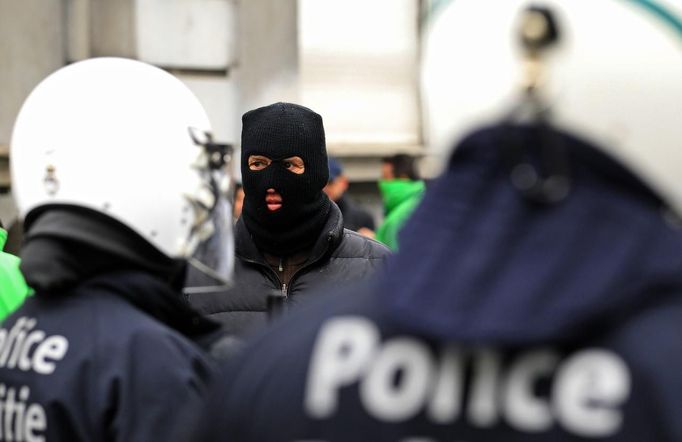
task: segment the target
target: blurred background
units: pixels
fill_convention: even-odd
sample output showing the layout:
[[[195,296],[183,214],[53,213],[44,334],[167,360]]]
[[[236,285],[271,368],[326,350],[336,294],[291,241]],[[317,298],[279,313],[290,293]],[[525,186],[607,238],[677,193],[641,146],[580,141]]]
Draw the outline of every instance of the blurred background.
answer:
[[[8,153],[12,127],[21,103],[42,78],[64,65],[96,56],[121,56],[140,60],[159,66],[180,78],[200,98],[212,121],[217,140],[239,145],[242,113],[251,109],[278,101],[292,101],[312,108],[324,117],[329,154],[338,157],[350,182],[348,195],[370,211],[378,224],[383,217],[383,208],[376,181],[381,177],[381,158],[400,153],[418,156],[421,174],[427,178],[438,174],[453,142],[454,127],[471,127],[495,117],[482,111],[503,98],[515,101],[520,71],[517,59],[500,60],[506,46],[516,43],[515,34],[503,43],[491,38],[469,42],[456,37],[462,18],[457,1],[449,0],[0,0],[0,219],[9,226],[16,215],[11,195]],[[623,0],[655,23],[668,34],[674,30],[645,11],[648,1]],[[496,12],[479,20],[511,20],[503,11],[512,7],[504,0],[500,0]],[[682,16],[682,0],[656,0],[678,16]],[[464,84],[453,98],[453,78]],[[677,176],[676,162],[668,161],[672,169],[668,175]],[[637,59],[631,61],[627,69],[640,70]]]
[[[380,175],[381,158],[397,153],[420,155],[422,172],[429,176],[437,169],[428,163],[432,153],[427,147],[419,84],[424,28],[430,17],[449,1],[408,0],[0,0],[0,208],[0,217],[7,226],[16,215],[11,196],[8,151],[13,123],[24,99],[40,80],[63,65],[96,56],[121,56],[149,62],[176,75],[194,91],[208,110],[217,140],[239,144],[242,112],[277,101],[293,101],[312,108],[324,117],[329,152],[339,158],[350,181],[350,197],[370,208],[377,220],[381,219],[381,201],[375,184]]]

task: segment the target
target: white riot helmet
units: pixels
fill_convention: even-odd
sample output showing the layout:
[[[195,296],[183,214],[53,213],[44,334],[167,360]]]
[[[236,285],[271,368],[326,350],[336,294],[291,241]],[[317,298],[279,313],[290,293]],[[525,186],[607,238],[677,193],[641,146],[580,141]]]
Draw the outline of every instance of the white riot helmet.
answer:
[[[228,153],[211,141],[209,119],[196,97],[181,81],[164,71],[144,63],[120,58],[96,58],[69,65],[50,75],[35,88],[25,102],[15,123],[11,143],[11,163],[13,190],[21,216],[26,216],[47,206],[76,206],[103,213],[128,227],[169,258],[190,258],[201,243],[220,229],[224,242],[221,248],[220,277],[224,281],[231,271],[232,239],[230,224],[217,226],[214,214],[220,199],[220,187],[226,180],[224,162]]]
[[[426,32],[422,86],[426,112],[426,133],[432,146],[440,152],[475,128],[500,121],[518,104],[527,71],[527,54],[520,43],[520,27],[529,7],[547,8],[553,14],[559,32],[557,42],[541,54],[538,60],[542,69],[538,87],[543,103],[550,111],[552,125],[610,151],[657,191],[678,214],[682,214],[682,0],[533,0],[454,0],[434,15]]]

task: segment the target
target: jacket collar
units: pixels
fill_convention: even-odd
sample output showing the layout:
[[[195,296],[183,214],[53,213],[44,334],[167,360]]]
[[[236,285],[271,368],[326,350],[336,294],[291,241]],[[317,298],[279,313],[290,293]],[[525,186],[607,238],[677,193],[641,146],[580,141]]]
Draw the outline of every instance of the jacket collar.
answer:
[[[329,253],[337,248],[343,237],[343,218],[340,210],[334,202],[331,202],[329,213],[327,220],[311,251],[310,255],[307,260],[307,264],[317,262]],[[235,225],[236,251],[236,256],[245,261],[258,263],[264,265],[268,265],[262,253],[256,246],[241,216]]]
[[[180,262],[173,272],[169,269],[164,279],[163,272],[154,273],[150,268],[146,268],[132,260],[122,257],[111,251],[101,250],[86,244],[51,236],[37,227],[33,232],[29,231],[22,253],[21,269],[28,283],[36,292],[36,297],[49,297],[70,296],[76,293],[85,297],[93,291],[100,291],[118,296],[163,323],[195,341],[218,330],[219,326],[208,319],[202,318],[192,310],[183,298],[180,289],[173,285],[176,281],[181,281],[185,271]]]
[[[209,318],[201,317],[182,298],[181,294],[174,290],[166,283],[148,273],[137,271],[122,270],[122,271],[98,275],[83,282],[74,290],[85,296],[94,291],[103,291],[118,296],[154,318],[160,322],[193,340],[200,340],[219,331],[220,325]]]

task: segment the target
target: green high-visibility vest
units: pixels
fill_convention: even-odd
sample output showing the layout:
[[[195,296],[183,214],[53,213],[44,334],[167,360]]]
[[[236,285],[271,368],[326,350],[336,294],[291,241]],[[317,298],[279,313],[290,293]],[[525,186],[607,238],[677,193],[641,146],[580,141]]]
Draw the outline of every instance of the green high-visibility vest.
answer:
[[[27,285],[19,269],[19,265],[20,261],[18,257],[4,252],[2,252],[7,238],[7,232],[0,228],[0,322],[2,322],[6,317],[20,306],[25,298],[31,291]]]

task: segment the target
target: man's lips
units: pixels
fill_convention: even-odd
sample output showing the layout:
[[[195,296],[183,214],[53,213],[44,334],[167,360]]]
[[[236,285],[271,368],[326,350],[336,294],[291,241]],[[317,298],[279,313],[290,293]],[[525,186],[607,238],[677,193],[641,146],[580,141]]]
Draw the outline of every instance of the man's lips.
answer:
[[[279,210],[282,206],[282,200],[281,196],[277,195],[269,194],[265,197],[265,201],[268,208],[268,210],[273,211]]]

